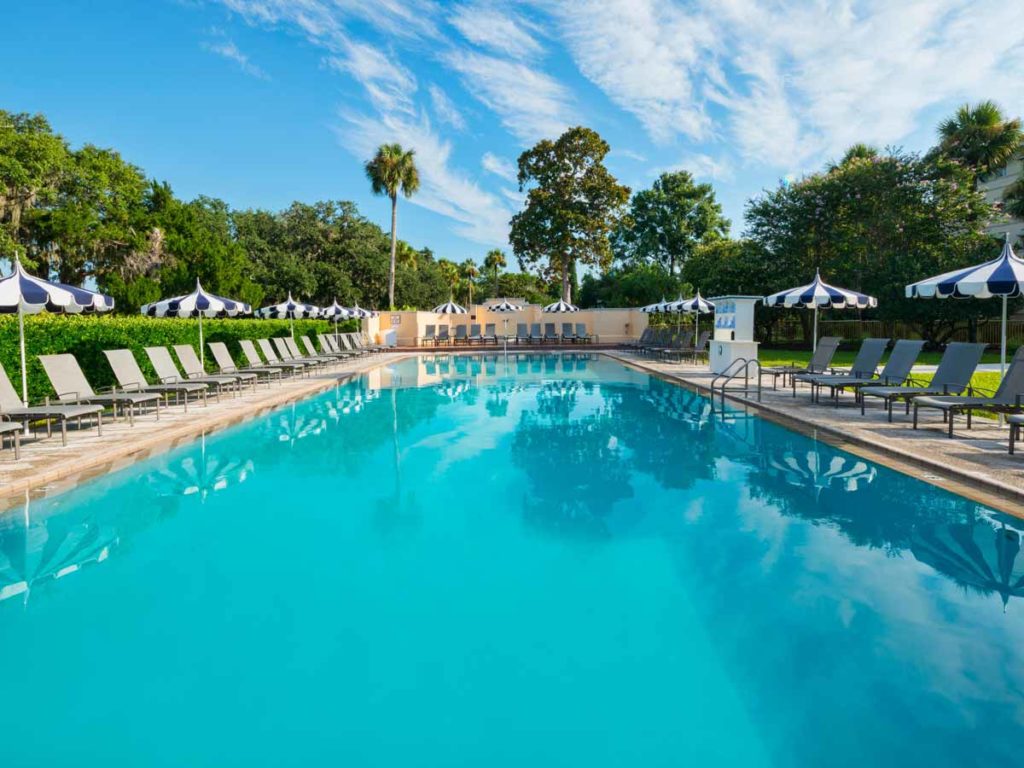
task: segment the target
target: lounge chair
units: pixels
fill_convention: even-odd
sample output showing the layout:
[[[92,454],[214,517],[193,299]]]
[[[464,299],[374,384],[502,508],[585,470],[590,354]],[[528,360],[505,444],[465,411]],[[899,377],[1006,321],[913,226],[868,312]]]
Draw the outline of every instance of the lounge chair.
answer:
[[[485,343],[489,342],[495,344],[497,344],[498,339],[496,331],[496,324],[492,323],[485,324],[484,332],[482,336],[482,342]]]
[[[269,372],[276,372],[283,377],[286,372],[291,373],[295,373],[301,371],[303,367],[288,363],[282,363],[270,365],[262,360],[259,355],[252,340],[242,338],[239,342],[248,367],[254,370],[259,369],[265,370]]]
[[[713,332],[708,331],[702,331],[698,339],[693,346],[688,356],[695,362],[701,357],[708,358],[709,343]]]
[[[923,340],[898,340],[882,370],[876,378],[860,376],[852,377],[840,374],[832,375],[821,375],[816,377],[813,385],[819,394],[822,388],[829,388],[834,405],[838,405],[838,395],[845,390],[853,390],[856,400],[860,400],[859,392],[863,387],[872,385],[895,386],[904,386],[924,344]]]
[[[294,359],[304,360],[305,359],[318,360],[325,366],[339,363],[339,359],[336,355],[318,354],[315,349],[309,354],[301,348],[295,338],[291,337],[284,337],[283,340],[288,349],[292,354]]]
[[[421,340],[421,344],[425,346],[426,344],[436,345],[436,325],[425,325],[425,333]]]
[[[594,340],[594,336],[589,333],[585,323],[578,323],[575,324],[575,332],[576,340],[580,343],[592,343]]]
[[[771,376],[773,389],[777,389],[778,378],[782,377],[782,385],[786,386],[787,377],[791,377],[797,374],[823,374],[828,372],[831,362],[841,342],[841,338],[828,336],[820,338],[810,359],[806,366],[800,366],[792,365],[765,367],[761,369],[762,376]],[[793,396],[795,397],[796,391],[794,385]]]
[[[542,343],[543,339],[541,332],[541,323],[532,323],[530,326],[529,342],[538,344]]]
[[[352,336],[348,334],[343,334],[339,336],[338,341],[342,346],[341,351],[347,351],[352,353],[356,356],[362,356],[370,354],[369,350],[359,347]]]
[[[573,329],[573,324],[568,322],[563,322],[561,328],[561,338],[563,342],[569,342],[574,344],[578,341],[576,334]]]
[[[684,353],[691,348],[691,343],[693,336],[693,331],[684,331],[671,334],[667,343],[663,346],[650,348],[651,354],[658,357],[667,358],[677,356],[681,359]]]
[[[174,351],[187,377],[191,380],[203,379],[207,374],[194,348],[189,344],[173,345]],[[254,373],[244,373],[239,372],[227,373],[222,372],[214,375],[233,380],[239,391],[243,385],[248,384],[255,388],[259,377]]]
[[[125,392],[110,391],[106,393],[97,393],[92,388],[74,355],[70,354],[40,355],[40,361],[59,401],[64,404],[87,404],[109,406],[116,418],[119,405],[127,416],[129,425],[133,425],[137,409],[152,405],[158,421],[160,405],[164,396],[159,393]]]
[[[837,392],[845,385],[858,380],[869,381],[874,379],[879,364],[889,342],[888,338],[869,338],[864,340],[849,371],[842,374],[795,374],[790,378],[795,392],[797,382],[810,384],[812,392],[812,400],[817,400],[822,388],[830,389],[833,398],[838,398]]]
[[[893,403],[901,399],[905,401],[908,415],[912,399],[922,396],[935,395],[948,396],[961,394],[969,387],[972,376],[980,361],[986,345],[982,343],[953,342],[948,345],[930,382],[920,385],[913,385],[912,378],[908,377],[909,384],[898,386],[891,386],[868,384],[860,389],[862,415],[865,410],[866,397],[882,398],[886,409],[889,422],[893,420]]]
[[[131,350],[127,349],[104,350],[104,352],[120,388],[127,392],[151,392],[164,394],[165,396],[173,394],[175,404],[183,403],[186,413],[191,396],[201,398],[205,406],[209,389],[208,384],[187,382],[165,383],[154,385],[148,383]]]
[[[269,339],[257,339],[257,343],[267,363],[275,367],[279,367],[290,368],[293,373],[307,373],[314,365],[303,362],[279,357]],[[243,345],[243,352],[245,349],[245,345]]]
[[[471,324],[467,341],[469,344],[478,343],[483,343],[483,337],[481,334],[481,324]]]
[[[559,343],[560,337],[556,330],[556,323],[544,323],[544,334],[543,341],[546,343]]]
[[[7,436],[11,438],[12,445],[15,460],[20,459],[20,452],[21,446],[20,439],[24,426],[15,422],[0,419],[0,440],[6,441]]]
[[[449,325],[440,325],[438,329],[438,335],[436,341],[436,345],[447,345],[451,343],[451,338],[449,334]]]
[[[1014,414],[1007,417],[1007,421],[1009,426],[1009,434],[1008,453],[1012,456],[1015,452],[1016,443],[1020,438],[1020,431],[1022,426],[1024,426],[1024,414]]]
[[[24,424],[45,421],[47,436],[51,435],[52,421],[56,420],[60,426],[63,446],[67,446],[67,422],[74,420],[80,429],[83,420],[95,416],[98,434],[102,436],[102,415],[105,407],[97,404],[59,405],[47,403],[43,405],[33,406],[24,406],[20,397],[15,390],[1,364],[0,366],[0,415],[9,420]]]
[[[363,332],[355,332],[350,334],[357,348],[365,350],[369,352],[378,353],[387,351],[390,348],[386,345],[378,344],[371,342],[367,333]]]
[[[348,351],[334,351],[330,350],[318,351],[309,338],[303,335],[297,338],[301,345],[300,350],[304,351],[309,357],[318,357],[336,361],[340,361],[351,358],[356,356],[355,353]]]
[[[653,336],[654,329],[648,327],[643,330],[639,338],[629,340],[621,344],[622,347],[627,349],[638,350],[650,342]],[[576,336],[580,336],[578,332]]]
[[[283,376],[283,371],[279,368],[273,368],[262,365],[251,367],[239,368],[233,360],[225,343],[221,342],[209,342],[208,346],[221,373],[225,375],[238,375],[247,377],[251,376],[258,380],[262,377],[269,384],[275,378],[281,383]]]
[[[919,408],[929,408],[942,410],[948,423],[948,436],[953,438],[953,427],[954,417],[957,413],[965,412],[967,416],[967,428],[971,429],[972,415],[974,410],[1002,413],[1015,413],[1020,412],[1024,395],[1024,346],[1018,348],[998,388],[990,398],[973,394],[979,390],[968,386],[968,396],[924,396],[913,399],[913,427],[917,429]]]
[[[161,383],[176,383],[186,381],[194,383],[201,383],[213,386],[218,396],[226,389],[233,391],[238,391],[238,380],[233,377],[215,376],[209,376],[191,377],[182,375],[166,347],[154,347],[144,348],[152,366]]]
[[[528,332],[526,323],[517,323],[516,337],[515,338],[517,344],[530,343],[530,337]]]
[[[286,342],[286,338],[274,337],[271,340],[278,354],[282,360],[297,362],[301,362],[313,368],[321,368],[326,366],[326,361],[321,359],[307,358],[300,354],[295,353]]]
[[[456,345],[468,343],[467,325],[459,325],[455,327],[455,331],[453,343]]]

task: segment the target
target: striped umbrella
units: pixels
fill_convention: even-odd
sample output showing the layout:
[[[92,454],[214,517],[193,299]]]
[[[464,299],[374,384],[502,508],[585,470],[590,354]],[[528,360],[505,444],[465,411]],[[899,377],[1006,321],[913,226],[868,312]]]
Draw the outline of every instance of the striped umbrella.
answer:
[[[673,302],[666,301],[663,296],[662,301],[640,307],[640,311],[644,313],[651,314],[662,313],[666,311],[666,307],[670,305]]]
[[[438,306],[433,309],[433,312],[440,314],[466,314],[468,313],[467,309],[459,305],[452,300],[448,302]]]
[[[571,313],[580,311],[578,307],[567,302],[563,299],[560,300],[544,307],[542,311],[546,313]]]
[[[1005,373],[1007,338],[1007,299],[1021,296],[1024,291],[1024,262],[1012,251],[1007,233],[1000,257],[982,264],[949,272],[908,285],[905,290],[907,298],[989,298],[998,296],[1002,298],[1001,374]]]
[[[353,318],[364,319],[373,317],[377,315],[377,312],[369,309],[360,308],[357,304],[352,307],[348,308],[349,316]]]
[[[870,484],[877,476],[877,468],[856,457],[846,457],[836,454],[827,454],[817,449],[795,451],[786,451],[780,455],[769,455],[768,460],[769,468],[783,475],[789,484],[804,487],[812,487],[819,496],[823,489],[837,486],[846,492],[855,492],[864,484]]]
[[[320,309],[313,305],[295,301],[289,292],[287,299],[281,303],[264,307],[256,311],[257,316],[264,319],[289,319],[291,323],[291,334],[294,339],[294,320],[317,318],[320,314]]]
[[[508,300],[503,300],[502,302],[488,307],[487,310],[494,312],[507,313],[518,312],[522,310],[522,306],[510,303]]]
[[[817,270],[814,280],[806,285],[773,294],[764,298],[764,305],[770,307],[803,308],[814,308],[814,318],[813,350],[817,348],[818,308],[832,308],[836,309],[851,308],[863,309],[877,306],[877,299],[867,295],[827,284],[820,278],[820,274]]]
[[[17,313],[19,318],[19,341],[23,403],[27,408],[27,358],[25,346],[24,314],[37,314],[44,311],[74,314],[110,311],[115,305],[111,297],[81,288],[47,281],[27,274],[16,257],[12,274],[0,280],[0,313],[9,314]]]
[[[251,313],[251,307],[246,303],[218,296],[205,291],[197,278],[196,288],[192,293],[147,304],[141,307],[141,314],[151,317],[172,317],[183,318],[199,317],[199,346],[201,362],[205,364],[203,317],[213,318],[234,316]]]
[[[668,311],[675,312],[682,312],[695,315],[695,336],[699,336],[699,315],[713,313],[715,309],[714,303],[708,301],[701,297],[699,289],[693,299],[681,299],[675,302],[669,304]]]
[[[321,309],[320,316],[325,319],[333,320],[335,327],[335,338],[338,339],[338,321],[352,317],[351,310],[342,306],[334,299],[332,305]]]

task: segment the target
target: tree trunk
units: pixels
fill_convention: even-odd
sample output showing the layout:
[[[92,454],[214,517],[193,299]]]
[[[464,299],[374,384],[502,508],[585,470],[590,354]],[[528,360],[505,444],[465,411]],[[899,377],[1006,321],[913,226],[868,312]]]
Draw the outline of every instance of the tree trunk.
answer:
[[[499,290],[499,268],[495,266],[494,275],[495,296],[496,298],[500,295]]]
[[[390,267],[389,278],[389,309],[395,310],[395,283],[396,261],[397,239],[397,196],[392,196],[391,237]]]
[[[565,262],[562,267],[562,299],[567,303],[571,304],[572,300],[571,295],[571,287],[569,277],[570,274],[569,263]]]

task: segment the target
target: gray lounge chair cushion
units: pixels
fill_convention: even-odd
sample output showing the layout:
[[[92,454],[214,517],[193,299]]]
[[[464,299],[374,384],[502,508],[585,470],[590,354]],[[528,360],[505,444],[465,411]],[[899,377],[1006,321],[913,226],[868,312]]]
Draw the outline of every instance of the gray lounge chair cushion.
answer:
[[[75,403],[83,402],[116,404],[121,403],[138,404],[159,401],[162,396],[158,393],[128,392],[114,392],[107,394],[97,394],[91,387],[74,355],[68,354],[41,355],[39,359],[60,401]]]

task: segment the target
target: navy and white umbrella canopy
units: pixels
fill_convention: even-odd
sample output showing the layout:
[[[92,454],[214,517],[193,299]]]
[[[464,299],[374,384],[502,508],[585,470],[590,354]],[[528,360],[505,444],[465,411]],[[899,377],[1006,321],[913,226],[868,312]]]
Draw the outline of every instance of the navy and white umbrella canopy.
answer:
[[[983,298],[1002,297],[1001,372],[1005,372],[1006,356],[1007,300],[1024,295],[1024,261],[1016,255],[1011,247],[1007,236],[1000,256],[982,264],[952,271],[907,285],[905,290],[907,298]]]
[[[666,301],[663,296],[662,301],[640,307],[640,311],[648,314],[663,313],[667,311],[667,307],[673,302]]]
[[[580,311],[578,307],[567,302],[563,299],[560,300],[544,307],[542,311],[546,313],[571,313]]]
[[[814,310],[813,346],[816,350],[818,317],[817,313],[819,308],[843,309],[848,308],[866,309],[877,306],[877,299],[862,293],[830,285],[822,280],[817,270],[814,280],[806,285],[772,294],[764,298],[764,305],[768,307],[803,308],[810,308]]]
[[[111,297],[85,289],[44,280],[26,273],[19,260],[15,258],[12,274],[0,280],[0,313],[19,315],[19,343],[23,405],[28,405],[27,384],[27,362],[23,319],[25,314],[36,314],[44,311],[73,314],[103,312],[113,309],[115,303]]]
[[[353,318],[362,319],[374,317],[377,313],[373,310],[362,308],[357,304],[348,309],[349,317]]]
[[[204,334],[202,322],[203,318],[230,317],[249,314],[253,311],[249,304],[215,295],[206,291],[197,278],[195,290],[191,294],[169,298],[141,306],[141,314],[151,317],[199,318],[199,349],[201,362],[205,364]]]
[[[311,304],[295,301],[290,293],[285,301],[277,304],[264,307],[257,310],[257,315],[263,319],[310,319],[319,317],[321,309]]]
[[[506,300],[501,301],[503,302],[488,307],[488,310],[493,312],[508,313],[521,311],[523,307],[519,305],[513,304]]]
[[[335,299],[331,305],[320,310],[320,316],[325,319],[333,320],[336,324],[337,321],[347,319],[352,316],[349,309],[339,304]]]
[[[714,303],[708,301],[701,296],[698,290],[694,298],[688,299],[681,299],[675,302],[670,302],[668,306],[668,311],[680,313],[695,314],[695,336],[699,336],[699,318],[700,314],[708,314],[714,312],[715,308]]]
[[[438,314],[468,314],[467,309],[451,300],[450,301],[434,308],[433,311]]]

